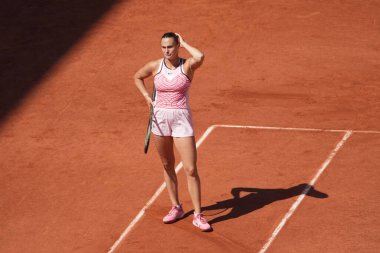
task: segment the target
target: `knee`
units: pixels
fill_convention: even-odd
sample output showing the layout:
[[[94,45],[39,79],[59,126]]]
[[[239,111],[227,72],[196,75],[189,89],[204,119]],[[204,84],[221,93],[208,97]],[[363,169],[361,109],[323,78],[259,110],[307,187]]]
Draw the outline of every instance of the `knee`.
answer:
[[[184,170],[187,176],[194,177],[198,176],[197,168],[196,165],[184,165]]]

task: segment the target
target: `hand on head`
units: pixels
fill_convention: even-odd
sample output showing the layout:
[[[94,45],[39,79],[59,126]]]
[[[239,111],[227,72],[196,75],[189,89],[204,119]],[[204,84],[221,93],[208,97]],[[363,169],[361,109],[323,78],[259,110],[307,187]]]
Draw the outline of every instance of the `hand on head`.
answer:
[[[180,34],[179,33],[175,33],[177,36],[181,47],[183,47],[183,45],[182,45],[184,41],[184,40]]]

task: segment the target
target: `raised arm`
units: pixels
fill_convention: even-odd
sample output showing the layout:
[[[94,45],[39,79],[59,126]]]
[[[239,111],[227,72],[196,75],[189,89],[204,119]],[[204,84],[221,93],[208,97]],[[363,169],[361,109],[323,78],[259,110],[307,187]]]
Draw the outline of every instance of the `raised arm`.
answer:
[[[149,95],[149,93],[146,89],[145,82],[144,84],[144,79],[152,75],[154,71],[158,68],[158,63],[157,61],[153,61],[148,63],[136,72],[134,76],[134,82],[136,86],[140,92],[144,97],[149,107],[154,104],[153,103],[153,102]]]
[[[184,48],[189,52],[192,57],[189,58],[186,62],[188,65],[189,63],[189,69],[193,71],[194,70],[201,66],[202,62],[203,64],[204,57],[204,53],[203,53],[198,49],[192,46],[191,46],[186,42],[184,40],[180,34],[176,33],[179,39],[180,46]]]

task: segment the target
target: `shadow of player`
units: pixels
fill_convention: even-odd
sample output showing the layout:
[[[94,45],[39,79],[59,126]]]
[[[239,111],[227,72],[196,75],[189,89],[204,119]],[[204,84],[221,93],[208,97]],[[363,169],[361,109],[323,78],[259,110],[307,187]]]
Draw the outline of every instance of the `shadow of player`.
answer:
[[[215,204],[203,207],[202,211],[220,210],[213,214],[207,214],[208,218],[209,219],[213,216],[229,211],[228,213],[217,217],[210,220],[209,223],[212,224],[230,219],[234,219],[247,214],[263,207],[277,201],[286,199],[303,194],[317,198],[328,198],[327,194],[318,191],[308,184],[299,184],[299,185],[284,189],[265,189],[255,188],[239,187],[231,189],[232,198],[217,202]],[[242,193],[250,193],[244,196],[240,196]],[[190,211],[186,214],[189,215]]]

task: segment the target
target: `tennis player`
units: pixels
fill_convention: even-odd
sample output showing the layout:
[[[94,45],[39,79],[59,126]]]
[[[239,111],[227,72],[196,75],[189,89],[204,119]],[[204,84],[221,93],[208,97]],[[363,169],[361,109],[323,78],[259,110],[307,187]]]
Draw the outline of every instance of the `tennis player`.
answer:
[[[199,228],[203,231],[208,231],[212,230],[211,226],[203,216],[201,212],[201,188],[200,179],[197,169],[197,157],[193,126],[192,121],[192,116],[189,105],[189,98],[188,91],[191,85],[195,70],[201,66],[204,59],[204,54],[199,50],[189,45],[178,33],[168,32],[163,35],[161,39],[161,48],[164,58],[149,62],[134,74],[134,81],[136,86],[144,97],[149,107],[154,105],[152,131],[154,138],[156,147],[162,162],[164,169],[164,176],[172,207],[168,214],[163,218],[163,222],[167,224],[175,222],[184,216],[184,210],[179,200],[178,191],[178,184],[174,166],[175,165],[174,146],[175,146],[181,157],[187,178],[188,190],[190,194],[194,210],[193,225]],[[156,90],[156,97],[153,102],[146,89],[144,79],[152,75],[154,76],[154,83]],[[186,59],[179,57],[179,53],[180,47],[186,49],[192,57]]]

